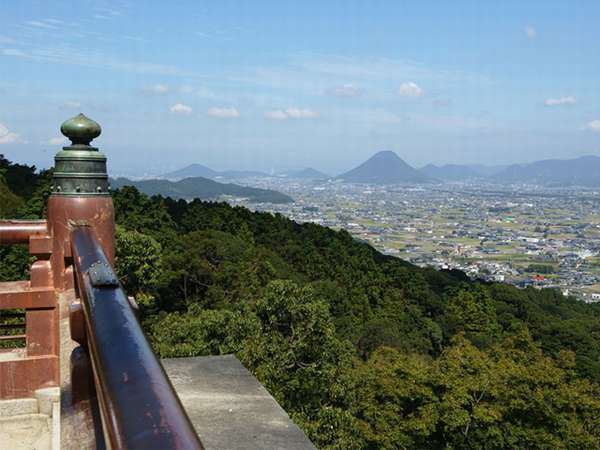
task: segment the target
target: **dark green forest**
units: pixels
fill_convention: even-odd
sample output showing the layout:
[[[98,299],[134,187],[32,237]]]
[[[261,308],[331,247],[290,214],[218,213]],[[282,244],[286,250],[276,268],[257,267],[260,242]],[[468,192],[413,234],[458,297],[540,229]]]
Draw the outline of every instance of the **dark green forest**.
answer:
[[[298,224],[279,215],[252,212],[244,208],[197,200],[190,202],[140,194],[135,188],[125,187],[113,193],[118,227],[116,268],[127,292],[139,302],[144,329],[159,357],[176,357],[234,353],[257,377],[319,448],[326,449],[600,449],[600,305],[587,305],[554,290],[518,289],[512,286],[469,281],[462,272],[421,269],[399,259],[383,255],[346,233],[311,224]],[[50,174],[0,158],[0,214],[4,217],[27,218],[43,216]],[[27,276],[27,253],[18,247],[0,247],[0,280]]]

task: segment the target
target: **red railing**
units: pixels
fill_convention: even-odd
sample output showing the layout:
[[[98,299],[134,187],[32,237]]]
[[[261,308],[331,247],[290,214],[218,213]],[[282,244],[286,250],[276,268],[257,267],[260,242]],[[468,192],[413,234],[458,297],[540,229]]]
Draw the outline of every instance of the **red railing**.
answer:
[[[30,279],[21,281],[0,282],[0,330],[2,330],[0,354],[0,399],[26,397],[32,396],[35,390],[44,387],[59,386],[59,338],[58,305],[54,287],[50,259],[53,244],[45,221],[11,221],[0,221],[0,244],[28,244],[30,254],[36,258],[30,269]]]
[[[43,235],[47,233],[47,225],[45,220],[28,221],[12,220],[5,220],[0,222],[0,245],[5,244],[24,244],[29,242],[30,236],[37,235]]]
[[[71,233],[71,246],[76,279],[76,286],[81,302],[83,329],[72,334],[79,334],[78,339],[87,350],[91,364],[106,442],[111,449],[203,449],[202,445],[168,378],[145,337],[131,305],[91,227],[76,225]]]

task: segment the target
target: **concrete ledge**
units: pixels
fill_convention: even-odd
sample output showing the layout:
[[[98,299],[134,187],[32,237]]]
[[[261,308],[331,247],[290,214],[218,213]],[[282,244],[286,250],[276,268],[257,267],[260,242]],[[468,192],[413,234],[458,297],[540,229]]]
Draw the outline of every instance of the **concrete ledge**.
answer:
[[[0,448],[14,450],[51,450],[51,420],[47,415],[41,414],[27,414],[10,417],[0,418]]]
[[[38,414],[38,401],[33,398],[22,398],[18,399],[0,400],[0,417],[11,417],[20,415],[31,414]]]
[[[167,359],[161,361],[203,443],[207,450],[239,450],[251,448],[265,450],[309,450],[316,449],[313,445],[268,392],[242,365],[234,355]]]

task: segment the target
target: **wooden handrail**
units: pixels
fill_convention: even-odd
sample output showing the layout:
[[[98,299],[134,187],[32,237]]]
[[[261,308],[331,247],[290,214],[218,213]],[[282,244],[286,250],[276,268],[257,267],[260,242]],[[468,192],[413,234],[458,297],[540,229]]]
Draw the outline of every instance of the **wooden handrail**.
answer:
[[[91,227],[77,225],[71,233],[72,252],[78,288],[83,308],[87,345],[107,444],[113,449],[204,449],[173,387],[145,337],[128,300]]]

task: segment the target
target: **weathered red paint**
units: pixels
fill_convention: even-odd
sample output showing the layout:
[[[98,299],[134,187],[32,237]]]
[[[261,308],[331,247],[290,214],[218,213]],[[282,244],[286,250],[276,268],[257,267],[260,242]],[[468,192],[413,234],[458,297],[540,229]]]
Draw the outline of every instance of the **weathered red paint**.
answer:
[[[0,310],[15,309],[25,309],[25,348],[12,352],[13,358],[4,358],[0,363],[0,398],[15,398],[33,396],[34,391],[42,387],[57,386],[60,380],[59,367],[59,313],[50,260],[52,249],[52,239],[47,235],[47,221],[24,222],[18,221],[5,221],[0,224],[0,234],[3,243],[29,243],[30,254],[38,258],[31,266],[29,281],[4,282],[0,284]]]
[[[111,196],[68,196],[50,195],[48,202],[48,230],[53,239],[53,250],[51,259],[54,276],[54,286],[59,290],[64,290],[73,285],[72,280],[66,279],[70,272],[66,272],[65,258],[71,258],[70,233],[74,225],[85,224],[94,228],[99,242],[111,264],[114,262],[115,248],[115,233],[114,210]]]
[[[3,361],[0,365],[0,399],[4,399],[32,397],[36,390],[44,387],[57,386],[55,377],[58,373],[59,369],[59,361],[57,356],[53,355],[30,357],[17,357],[11,360]],[[55,375],[50,378],[49,375]]]
[[[42,235],[47,233],[47,225],[45,220],[34,221],[2,220],[0,223],[0,245],[7,244],[21,244],[28,243],[31,235]]]

